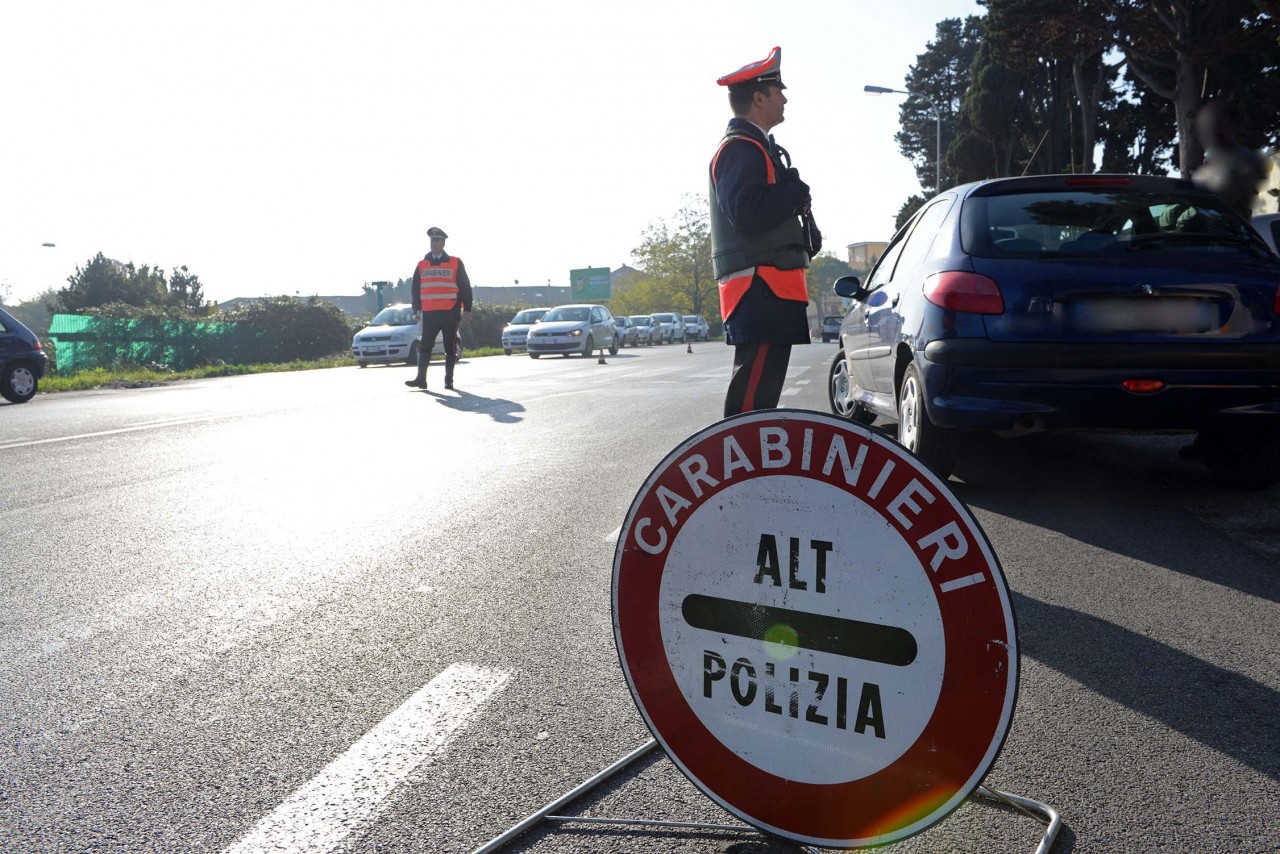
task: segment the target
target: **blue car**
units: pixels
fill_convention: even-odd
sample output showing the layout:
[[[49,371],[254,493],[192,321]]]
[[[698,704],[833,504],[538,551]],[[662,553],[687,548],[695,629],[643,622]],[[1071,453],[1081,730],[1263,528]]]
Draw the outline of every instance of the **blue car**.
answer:
[[[47,357],[37,336],[9,313],[0,308],[0,396],[12,403],[26,403],[36,394],[39,380],[45,373]]]
[[[1183,180],[1144,176],[1062,175],[992,180],[956,187],[930,200],[894,237],[864,284],[849,276],[835,283],[835,292],[854,301],[841,325],[828,388],[833,412],[866,424],[879,417],[896,423],[897,439],[943,478],[953,470],[965,430],[983,430],[1015,435],[1050,429],[1091,428],[1198,433],[1188,452],[1202,458],[1217,481],[1244,488],[1264,488],[1280,481],[1280,260],[1249,225],[1220,199]]]

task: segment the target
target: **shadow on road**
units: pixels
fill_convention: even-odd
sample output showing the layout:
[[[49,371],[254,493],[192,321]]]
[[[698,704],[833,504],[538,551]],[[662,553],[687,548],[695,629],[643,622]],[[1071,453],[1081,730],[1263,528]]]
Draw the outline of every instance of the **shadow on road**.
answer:
[[[1214,486],[1197,464],[1176,459],[1176,447],[1186,439],[1146,439],[1128,444],[1113,437],[1045,433],[1015,440],[983,435],[970,438],[950,486],[966,504],[1059,533],[1095,547],[1221,585],[1274,602],[1280,602],[1280,573],[1236,540],[1202,521],[1216,503],[1233,502],[1240,513],[1257,518],[1274,511],[1274,490],[1249,493]]]
[[[518,423],[523,419],[515,413],[525,412],[524,406],[516,402],[500,398],[489,398],[469,393],[463,390],[439,391],[429,387],[425,393],[434,398],[437,403],[454,410],[488,415],[497,423]]]
[[[1280,724],[1274,712],[1280,703],[1280,693],[1248,678],[1091,615],[1013,593],[1019,629],[1019,641],[1022,653],[1073,679],[1101,695],[1153,719],[1274,779],[1280,779]]]

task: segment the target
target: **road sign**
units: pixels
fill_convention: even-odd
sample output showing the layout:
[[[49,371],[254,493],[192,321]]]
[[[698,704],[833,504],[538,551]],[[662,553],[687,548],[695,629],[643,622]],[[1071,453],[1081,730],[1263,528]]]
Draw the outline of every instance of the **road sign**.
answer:
[[[747,823],[792,841],[829,847],[879,846],[917,833],[949,814],[979,784],[999,752],[1012,717],[1018,681],[1017,631],[1003,574],[983,531],[950,489],[900,446],[859,425],[819,413],[767,409],[730,418],[691,436],[665,458],[646,480],[626,516],[615,557],[612,592],[615,638],[623,670],[640,713],[668,756],[702,791]]]
[[[612,295],[610,270],[606,267],[594,268],[574,269],[570,271],[570,283],[571,299],[576,302],[604,302],[610,300]]]

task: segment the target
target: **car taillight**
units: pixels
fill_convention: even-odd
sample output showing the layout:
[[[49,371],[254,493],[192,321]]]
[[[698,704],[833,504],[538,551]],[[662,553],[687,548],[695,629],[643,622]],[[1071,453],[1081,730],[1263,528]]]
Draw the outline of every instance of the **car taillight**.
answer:
[[[41,343],[38,337],[35,341],[35,349],[42,352],[43,348]]]
[[[947,310],[980,314],[1001,314],[1004,310],[1002,294],[996,282],[991,278],[973,273],[958,271],[944,271],[931,276],[925,281],[924,294],[927,300]]]
[[[1164,381],[1158,379],[1142,378],[1135,378],[1122,380],[1122,386],[1127,390],[1133,393],[1140,394],[1145,394],[1157,392],[1161,390],[1165,387]]]

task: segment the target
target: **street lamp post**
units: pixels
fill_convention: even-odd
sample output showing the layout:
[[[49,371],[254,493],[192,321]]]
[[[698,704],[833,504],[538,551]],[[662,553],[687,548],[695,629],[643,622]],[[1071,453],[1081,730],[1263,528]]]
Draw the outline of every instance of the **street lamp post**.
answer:
[[[872,94],[888,94],[892,93],[914,95],[923,99],[934,109],[936,122],[935,162],[936,170],[936,192],[941,192],[941,115],[939,107],[928,95],[914,90],[900,90],[884,87],[869,85],[864,85],[864,92]]]

